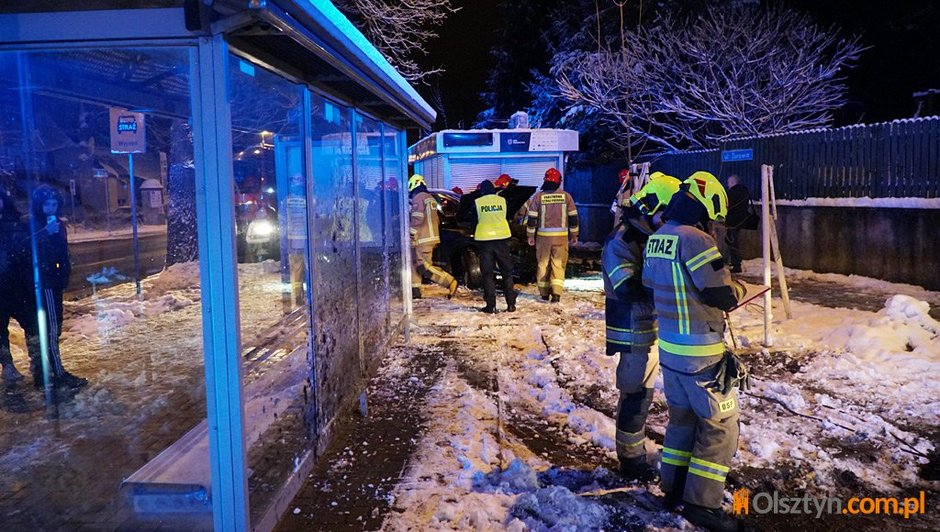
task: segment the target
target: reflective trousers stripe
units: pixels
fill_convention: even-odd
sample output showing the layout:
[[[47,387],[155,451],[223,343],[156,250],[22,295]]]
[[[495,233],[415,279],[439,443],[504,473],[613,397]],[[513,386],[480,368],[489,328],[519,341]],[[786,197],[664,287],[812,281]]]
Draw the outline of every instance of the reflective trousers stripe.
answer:
[[[676,344],[663,340],[660,336],[659,345],[661,350],[674,355],[687,356],[702,357],[720,355],[724,353],[725,347],[723,343],[718,343],[702,345],[686,345]]]

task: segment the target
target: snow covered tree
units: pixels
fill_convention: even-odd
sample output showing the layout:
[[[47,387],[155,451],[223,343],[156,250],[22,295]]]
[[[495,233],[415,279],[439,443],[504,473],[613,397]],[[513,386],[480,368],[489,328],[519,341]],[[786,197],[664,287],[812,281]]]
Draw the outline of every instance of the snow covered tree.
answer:
[[[442,68],[424,69],[416,62],[416,58],[428,54],[425,46],[427,42],[437,36],[436,29],[444,23],[448,15],[459,9],[452,6],[450,0],[336,0],[335,4],[408,81],[423,81],[430,75],[441,72]]]
[[[633,32],[625,31],[622,43],[555,59],[552,70],[567,107],[589,106],[618,133],[612,141],[623,149],[649,141],[665,149],[712,147],[735,136],[777,133],[830,125],[833,111],[844,103],[844,73],[863,51],[857,39],[842,39],[834,28],[819,28],[807,16],[781,8],[739,4],[709,8],[697,16],[678,20],[665,15]]]

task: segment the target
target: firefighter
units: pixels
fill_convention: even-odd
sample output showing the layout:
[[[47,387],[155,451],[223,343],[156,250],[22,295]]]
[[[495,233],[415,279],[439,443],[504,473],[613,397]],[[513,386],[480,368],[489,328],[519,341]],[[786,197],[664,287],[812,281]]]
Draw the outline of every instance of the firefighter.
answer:
[[[409,178],[408,189],[411,200],[410,223],[410,230],[412,250],[412,297],[419,300],[422,296],[420,286],[424,276],[430,277],[431,281],[448,289],[448,299],[456,293],[458,283],[451,274],[433,265],[432,258],[434,248],[440,243],[439,228],[439,204],[428,191],[423,176],[415,174]]]
[[[623,213],[623,209],[630,205],[630,191],[633,185],[633,181],[630,172],[629,168],[623,168],[618,172],[619,188],[611,205],[610,212],[612,213],[614,221],[614,230],[618,228],[622,220]]]
[[[563,292],[569,245],[577,243],[578,229],[578,215],[573,199],[569,193],[558,190],[561,183],[561,174],[556,168],[549,168],[545,173],[541,190],[528,200],[527,223],[528,244],[536,247],[537,267],[536,279],[541,298],[555,303],[559,301]]]
[[[651,347],[656,337],[656,328],[652,297],[642,285],[643,250],[648,238],[661,223],[661,216],[672,196],[679,189],[679,181],[671,177],[664,177],[648,183],[630,199],[631,204],[624,209],[621,222],[608,238],[602,254],[602,269],[606,298],[606,355],[612,356],[620,354],[616,375],[616,385],[620,393],[616,423],[616,448],[621,476],[634,480],[651,481],[656,477],[656,470],[648,463],[645,448],[645,425],[653,395],[653,385],[658,369],[658,355]]]
[[[514,180],[507,174],[504,173],[498,176],[498,178],[493,182],[494,186],[497,191],[501,191],[507,188],[512,185]]]
[[[658,323],[659,354],[669,415],[661,456],[661,483],[669,508],[683,503],[683,516],[692,523],[710,530],[738,530],[738,522],[721,509],[725,479],[737,447],[739,408],[737,391],[725,378],[735,373],[727,366],[726,348],[723,342],[724,312],[733,308],[741,297],[708,230],[710,222],[723,220],[727,212],[727,197],[724,188],[712,174],[697,171],[683,182],[664,215],[666,223],[648,239],[644,255],[643,284],[654,291],[654,302]]]
[[[479,310],[491,314],[496,313],[496,298],[494,265],[498,264],[503,279],[503,290],[508,312],[516,312],[516,294],[513,283],[513,266],[508,244],[511,234],[507,216],[508,207],[505,198],[497,195],[493,183],[488,180],[483,180],[479,188],[481,195],[474,200],[473,218],[474,238],[480,254],[480,264],[486,306]]]

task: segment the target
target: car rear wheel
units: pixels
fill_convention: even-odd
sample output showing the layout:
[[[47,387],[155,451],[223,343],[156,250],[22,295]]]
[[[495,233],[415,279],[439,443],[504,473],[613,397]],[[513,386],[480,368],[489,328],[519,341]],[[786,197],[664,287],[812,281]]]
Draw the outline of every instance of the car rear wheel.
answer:
[[[480,264],[480,258],[476,249],[468,247],[463,250],[462,255],[464,283],[469,289],[477,289],[482,287],[482,274]]]

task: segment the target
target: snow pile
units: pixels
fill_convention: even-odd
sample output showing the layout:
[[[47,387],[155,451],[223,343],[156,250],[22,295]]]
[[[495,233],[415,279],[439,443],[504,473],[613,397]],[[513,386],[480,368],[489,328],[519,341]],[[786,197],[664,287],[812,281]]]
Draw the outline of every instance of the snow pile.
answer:
[[[192,288],[198,288],[200,283],[199,266],[198,260],[189,262],[181,263],[171,265],[157,275],[147,280],[147,289],[148,295],[156,296],[164,294],[171,291]]]
[[[930,305],[907,296],[895,295],[888,300],[884,309],[869,319],[848,322],[834,329],[822,338],[821,343],[836,352],[817,358],[804,372],[832,385],[839,383],[854,395],[864,393],[868,401],[885,403],[889,414],[929,424],[940,424],[940,381],[935,378],[940,372],[940,324],[928,315]],[[897,396],[919,398],[915,401],[896,401]]]
[[[101,271],[86,277],[86,280],[93,285],[104,284],[127,281],[127,277],[122,274],[114,267],[103,267]]]
[[[595,503],[582,499],[563,486],[550,486],[539,490],[522,494],[511,511],[512,515],[523,522],[526,530],[536,531],[547,530],[600,530],[607,524],[608,514],[605,508]]]
[[[937,369],[929,363],[940,363],[940,343],[936,340],[940,332],[940,324],[929,316],[930,304],[904,295],[897,295],[889,298],[884,309],[874,318],[865,323],[853,324],[834,330],[822,340],[831,346],[840,346],[862,359],[873,362],[881,361],[888,362],[890,366],[903,366],[904,370],[916,370],[922,366],[924,370]]]

